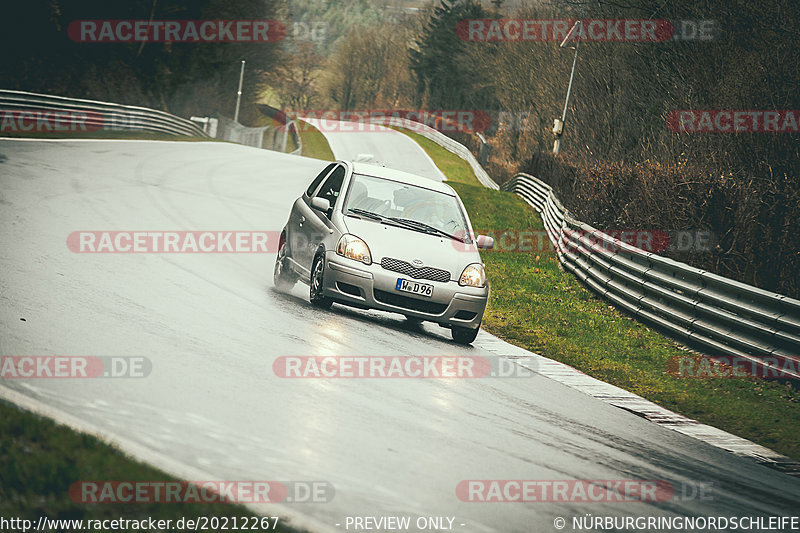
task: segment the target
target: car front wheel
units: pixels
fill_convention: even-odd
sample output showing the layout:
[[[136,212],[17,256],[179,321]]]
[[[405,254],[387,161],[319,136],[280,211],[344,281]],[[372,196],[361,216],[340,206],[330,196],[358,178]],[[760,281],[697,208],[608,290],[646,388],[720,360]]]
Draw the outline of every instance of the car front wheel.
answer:
[[[324,274],[324,258],[321,254],[316,256],[312,268],[310,284],[310,300],[312,304],[320,308],[326,309],[331,307],[332,303],[331,299],[324,296],[323,288]]]
[[[451,333],[452,337],[454,341],[460,344],[471,344],[475,339],[479,331],[479,327],[474,329],[457,326],[452,326]]]

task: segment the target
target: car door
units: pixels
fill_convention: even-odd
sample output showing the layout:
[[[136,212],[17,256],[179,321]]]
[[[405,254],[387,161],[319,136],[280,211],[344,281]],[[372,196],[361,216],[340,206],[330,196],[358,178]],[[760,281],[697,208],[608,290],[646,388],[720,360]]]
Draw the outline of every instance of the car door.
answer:
[[[302,261],[302,265],[310,271],[312,262],[318,246],[324,237],[328,235],[333,225],[330,219],[331,213],[339,198],[346,173],[345,167],[339,163],[328,176],[313,196],[327,199],[330,203],[332,209],[326,214],[308,207],[311,214],[307,216],[302,228],[307,245],[298,261]]]
[[[337,165],[335,162],[328,165],[316,176],[302,196],[295,201],[292,207],[288,224],[288,233],[287,238],[289,243],[291,256],[297,268],[307,275],[310,265],[307,265],[304,258],[307,254],[306,250],[309,245],[305,231],[308,219],[315,216],[309,205],[310,199],[320,187],[325,179]]]

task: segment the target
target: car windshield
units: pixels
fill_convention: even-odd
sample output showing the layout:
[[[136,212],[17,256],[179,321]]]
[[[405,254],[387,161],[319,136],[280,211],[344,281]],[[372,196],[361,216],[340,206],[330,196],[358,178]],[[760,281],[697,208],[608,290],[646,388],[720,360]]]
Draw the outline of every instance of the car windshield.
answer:
[[[354,174],[344,209],[345,213],[377,219],[375,215],[401,223],[422,228],[423,225],[462,239],[468,236],[466,221],[456,197],[426,188],[382,178],[358,174]]]

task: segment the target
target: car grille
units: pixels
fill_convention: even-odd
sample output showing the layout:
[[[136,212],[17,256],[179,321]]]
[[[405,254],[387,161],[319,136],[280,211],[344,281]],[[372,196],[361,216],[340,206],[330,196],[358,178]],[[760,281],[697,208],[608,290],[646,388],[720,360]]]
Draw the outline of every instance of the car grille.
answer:
[[[441,282],[450,282],[450,272],[440,269],[429,267],[418,268],[407,262],[397,259],[385,257],[381,261],[381,267],[387,270],[404,274],[416,279],[424,279]]]
[[[377,289],[373,289],[374,296],[375,300],[385,304],[420,312],[435,315],[441,315],[447,308],[447,304],[443,304],[409,297],[384,291]]]

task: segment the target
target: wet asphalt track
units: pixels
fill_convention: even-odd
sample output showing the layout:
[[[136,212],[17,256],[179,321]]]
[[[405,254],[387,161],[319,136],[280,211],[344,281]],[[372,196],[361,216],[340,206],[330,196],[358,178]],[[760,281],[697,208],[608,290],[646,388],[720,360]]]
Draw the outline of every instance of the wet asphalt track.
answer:
[[[305,120],[317,128],[326,138],[336,158],[347,160],[355,160],[360,156],[373,156],[373,164],[380,164],[439,181],[445,180],[444,175],[419,145],[408,136],[393,129],[375,124],[347,122],[306,118]]]
[[[324,162],[221,143],[138,142],[32,142],[1,140],[0,175],[0,355],[90,355],[147,356],[153,372],[144,379],[48,380],[2,380],[0,389],[16,391],[154,454],[170,458],[177,474],[183,465],[222,480],[320,480],[335,486],[335,497],[329,503],[286,503],[275,509],[318,530],[344,530],[346,515],[454,516],[455,531],[555,531],[553,519],[581,515],[753,515],[797,513],[800,481],[663,428],[536,374],[523,378],[464,380],[286,380],[273,375],[274,358],[289,355],[487,355],[479,349],[452,344],[448,331],[431,325],[415,329],[398,316],[335,307],[324,313],[309,306],[306,286],[299,284],[290,296],[274,291],[271,276],[274,254],[74,254],[66,247],[66,235],[75,230],[280,230],[292,203]],[[456,484],[465,479],[615,479],[668,480],[679,490],[675,498],[659,503],[465,503],[456,498]],[[681,498],[682,483],[713,484],[709,500]]]

